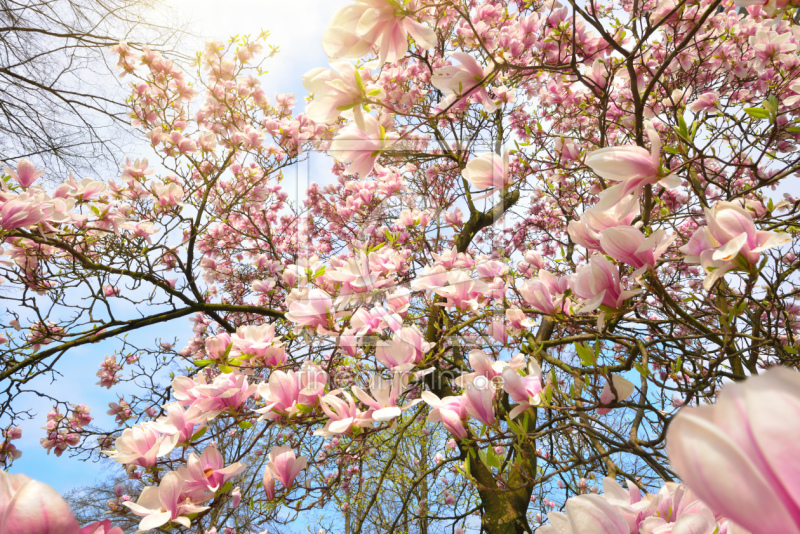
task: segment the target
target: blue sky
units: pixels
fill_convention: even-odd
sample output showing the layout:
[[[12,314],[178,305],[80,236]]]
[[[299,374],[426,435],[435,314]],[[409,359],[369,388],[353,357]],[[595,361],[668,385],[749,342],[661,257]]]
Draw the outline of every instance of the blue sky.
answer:
[[[217,0],[175,0],[169,3],[174,11],[172,16],[193,21],[192,31],[208,39],[225,40],[236,34],[258,34],[262,29],[271,31],[269,43],[280,47],[281,52],[265,65],[268,72],[263,81],[267,94],[294,92],[297,96],[297,113],[302,111],[305,93],[301,81],[302,74],[313,68],[328,65],[320,43],[322,32],[336,11],[351,2],[347,0],[232,0],[222,3]],[[23,424],[23,438],[15,443],[24,453],[11,470],[50,484],[62,493],[74,487],[88,484],[101,477],[108,466],[104,463],[87,463],[64,455],[60,458],[47,454],[38,442],[43,436],[47,412],[53,407],[49,401],[31,394],[24,398],[24,405],[37,416]],[[44,379],[37,381],[31,389],[47,390],[49,394],[75,404],[88,404],[99,427],[109,429],[114,427],[113,418],[105,414],[109,403],[117,400],[127,389],[123,386],[107,390],[95,384],[98,380],[95,374],[105,355],[112,354],[118,345],[112,341],[72,349],[62,360],[58,369],[63,375],[54,382]],[[154,340],[162,335],[165,339],[180,338],[179,347],[192,335],[188,319],[150,328],[136,335],[143,340]],[[130,153],[131,159],[148,155],[149,147],[143,146]],[[307,172],[328,172],[319,164],[314,164]]]

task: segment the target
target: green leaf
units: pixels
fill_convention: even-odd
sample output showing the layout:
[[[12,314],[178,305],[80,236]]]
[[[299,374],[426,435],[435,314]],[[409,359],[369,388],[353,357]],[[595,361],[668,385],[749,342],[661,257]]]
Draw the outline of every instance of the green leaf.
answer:
[[[366,93],[365,87],[363,81],[363,80],[358,70],[359,69],[354,69],[355,78],[357,86],[362,94]]]
[[[314,411],[313,407],[303,404],[297,404],[296,406],[299,412],[302,413],[310,413]]]
[[[787,132],[794,133],[800,133],[800,126],[793,126],[791,127],[787,127],[786,130]]]
[[[649,369],[638,362],[635,362],[634,365],[635,369],[644,377],[648,377],[650,374]]]
[[[199,439],[206,433],[207,429],[207,427],[203,427],[192,435],[190,439],[190,441],[194,441]]]
[[[248,421],[241,421],[238,425],[240,429],[246,430],[252,427],[253,427],[253,423],[252,423]]]
[[[194,359],[193,364],[199,367],[203,367],[213,363],[217,360],[209,359],[205,359],[203,360],[195,360]]]
[[[595,355],[593,351],[583,343],[575,343],[575,349],[581,363],[585,366],[589,366],[593,365],[596,361]]]
[[[754,118],[759,119],[767,119],[770,117],[770,113],[768,110],[761,108],[746,108],[744,111],[749,115]]]
[[[227,373],[231,373],[233,372],[233,368],[225,364],[221,364],[217,367],[219,367],[220,371],[227,374]]]

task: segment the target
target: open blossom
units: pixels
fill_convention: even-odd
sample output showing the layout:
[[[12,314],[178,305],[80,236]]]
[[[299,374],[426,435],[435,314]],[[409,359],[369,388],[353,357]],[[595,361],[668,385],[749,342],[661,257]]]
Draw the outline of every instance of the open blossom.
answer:
[[[548,512],[549,524],[536,530],[545,534],[625,534],[638,533],[661,534],[710,534],[731,533],[728,522],[723,518],[719,518],[685,486],[668,482],[655,494],[642,495],[638,487],[629,480],[627,491],[614,479],[607,477],[603,479],[603,495],[584,494],[569,498],[566,503],[565,512]]]
[[[381,340],[377,341],[375,352],[376,358],[378,362],[395,371],[406,371],[412,369],[416,360],[416,353],[413,345],[401,339],[395,334],[392,339],[387,341]]]
[[[633,192],[637,199],[645,185],[656,183],[662,179],[659,175],[661,142],[660,138],[652,124],[648,122],[646,130],[651,143],[651,149],[649,153],[645,148],[633,145],[602,148],[588,153],[585,162],[596,174],[605,179],[619,184],[605,191],[598,205],[605,209],[618,202]],[[679,180],[671,175],[663,180],[664,187],[674,187],[680,184]]]
[[[538,363],[535,359],[531,358],[528,365],[528,375],[521,377],[516,370],[510,367],[505,368],[502,373],[504,390],[508,393],[510,398],[519,404],[511,410],[508,417],[515,418],[529,407],[539,405],[541,401],[540,394],[542,390],[542,372]]]
[[[315,288],[303,293],[298,293],[294,291],[287,296],[287,306],[289,310],[285,315],[286,319],[296,324],[295,330],[296,332],[305,327],[321,329],[325,329],[329,324],[331,314],[334,309],[330,295],[321,290]]]
[[[248,384],[247,376],[238,372],[217,375],[209,385],[203,373],[193,379],[185,376],[176,377],[172,383],[174,397],[185,404],[191,404],[205,411],[212,412],[219,412],[227,410],[237,411],[256,390],[257,386]]]
[[[279,371],[273,371],[270,375],[268,382],[259,384],[258,391],[266,404],[265,408],[256,411],[267,419],[275,419],[285,416],[291,417],[300,411],[297,405],[314,406],[323,393],[327,378],[327,374],[310,361],[305,361],[299,374],[291,370],[287,372]]]
[[[38,224],[50,218],[53,211],[52,204],[43,200],[44,195],[40,195],[34,196],[27,192],[17,195],[6,195],[6,200],[0,204],[0,227],[8,230],[19,228],[24,228],[29,226]]]
[[[506,368],[519,369],[524,368],[524,355],[518,354],[509,361],[497,360],[490,359],[484,350],[474,349],[468,355],[469,362],[474,372],[463,374],[453,382],[457,387],[464,388],[468,387],[479,377],[483,377],[490,381],[495,379],[501,376]]]
[[[739,268],[749,270],[758,263],[761,251],[783,245],[791,241],[790,234],[767,231],[757,231],[750,211],[737,202],[719,202],[710,209],[705,209],[707,225],[696,230],[688,243],[679,249],[685,256],[686,263],[699,263],[707,273],[704,283],[705,290],[710,289],[714,282],[731,269]]]
[[[433,30],[413,19],[412,15],[417,8],[417,0],[404,4],[402,8],[398,8],[398,3],[388,0],[355,0],[354,4],[346,6],[338,11],[323,34],[322,45],[325,52],[332,59],[359,59],[372,51],[373,46],[378,46],[380,63],[393,62],[404,56],[408,49],[408,35],[410,34],[421,48],[432,48],[436,42],[436,36]]]
[[[271,366],[280,366],[286,361],[286,354],[279,336],[275,337],[275,326],[272,324],[242,326],[239,327],[234,335],[230,338],[236,350],[244,356],[248,358],[256,359],[264,365]]]
[[[276,447],[270,451],[269,456],[270,460],[267,466],[272,475],[282,483],[285,488],[291,487],[300,471],[306,468],[308,462],[305,456],[301,456],[297,458],[293,449],[289,447],[282,446]]]
[[[610,228],[618,226],[629,226],[640,213],[639,200],[636,195],[631,194],[608,206],[596,205],[584,212],[578,221],[570,221],[567,228],[571,239],[579,245],[591,250],[601,250],[600,238],[603,232]]]
[[[492,153],[485,153],[471,159],[467,164],[462,172],[462,176],[475,188],[480,190],[489,189],[489,195],[495,191],[504,189],[511,184],[511,179],[509,171],[509,153],[506,149],[502,156]]]
[[[348,164],[345,174],[356,175],[363,179],[371,173],[380,154],[387,149],[399,138],[395,132],[387,132],[385,127],[372,115],[366,115],[363,119],[363,128],[354,122],[340,129],[331,142],[329,153],[337,161]]]
[[[670,463],[689,488],[713,510],[756,534],[769,533],[800,534],[800,464],[797,460],[796,444],[800,438],[800,373],[779,367],[740,382],[725,385],[714,405],[683,407],[671,423],[667,436],[667,447]]]
[[[532,306],[535,310],[548,315],[562,312],[568,313],[570,304],[570,300],[564,296],[568,289],[569,280],[568,277],[557,277],[548,271],[540,269],[535,278],[526,280],[520,288],[520,293],[525,301]]]
[[[424,391],[421,395],[422,400],[432,408],[427,419],[428,422],[441,422],[450,433],[459,439],[463,439],[467,437],[467,432],[463,422],[467,419],[466,400],[464,396],[449,396],[441,399],[430,391]]]
[[[402,412],[421,402],[420,398],[400,406],[397,405],[398,398],[402,393],[405,388],[402,375],[395,374],[393,380],[387,384],[377,375],[373,376],[370,382],[370,390],[371,396],[355,385],[352,389],[353,393],[366,405],[371,409],[365,414],[365,418],[370,418],[375,421],[382,422],[390,421],[400,416]]]
[[[177,436],[177,444],[188,443],[193,435],[199,430],[197,427],[201,427],[207,422],[207,416],[198,406],[192,406],[186,409],[178,402],[174,402],[164,406],[166,413],[155,420],[152,424],[153,428],[166,435],[173,435]]]
[[[170,435],[163,434],[157,430],[157,426],[152,422],[145,422],[124,430],[121,436],[114,441],[114,450],[102,451],[111,458],[122,464],[132,464],[144,467],[151,467],[155,465],[159,457],[165,456],[171,452],[177,444],[179,438],[178,434]]]
[[[464,52],[454,52],[449,55],[460,64],[447,66],[436,69],[431,77],[431,84],[442,92],[446,97],[444,101],[438,104],[437,109],[446,109],[453,103],[468,97],[473,97],[482,104],[487,113],[497,111],[497,106],[482,83],[493,72],[493,65],[483,68],[472,55]]]
[[[623,262],[637,269],[653,269],[657,260],[675,239],[675,235],[669,236],[662,230],[657,230],[647,237],[638,229],[631,226],[615,226],[604,231],[600,237],[600,245],[603,251],[613,258]]]
[[[41,176],[46,171],[42,170],[37,171],[35,165],[25,157],[17,162],[16,172],[4,166],[4,171],[15,180],[16,180],[22,188],[27,188]]]
[[[333,69],[317,68],[305,73],[302,79],[304,88],[317,96],[306,106],[306,115],[312,120],[318,123],[329,123],[334,121],[344,112],[351,111],[358,127],[364,130],[365,126],[362,105],[371,98],[376,99],[380,97],[381,89],[376,85],[365,85],[355,66],[348,62],[342,61],[330,64]]]
[[[571,283],[572,289],[576,296],[584,300],[582,310],[592,310],[602,305],[612,308],[620,308],[625,300],[638,293],[638,291],[628,291],[622,289],[619,272],[615,265],[601,255],[595,255],[590,259],[589,263],[579,268]]]
[[[446,286],[433,288],[433,291],[438,295],[446,299],[445,307],[455,307],[464,310],[477,310],[480,306],[478,301],[484,298],[488,285],[483,281],[470,278],[469,274],[462,270],[453,270],[448,273]]]
[[[368,426],[370,421],[364,418],[364,413],[358,409],[351,395],[345,391],[335,390],[320,398],[320,406],[325,414],[329,419],[324,429],[318,429],[313,434],[325,437],[329,437],[338,434],[348,434],[353,426]]]
[[[145,487],[136,503],[129,501],[122,503],[138,516],[143,517],[139,524],[139,531],[145,531],[157,528],[171,522],[179,524],[187,528],[191,527],[191,520],[186,516],[206,510],[207,506],[199,506],[189,499],[185,498],[183,494],[185,481],[177,472],[172,471],[165,474],[157,487],[153,486]]]
[[[178,473],[184,481],[183,491],[191,500],[199,501],[203,500],[205,492],[216,492],[229,480],[244,470],[246,466],[240,462],[236,462],[227,466],[224,465],[224,459],[219,451],[213,446],[208,446],[199,457],[193,453],[190,453],[186,466],[179,466]]]

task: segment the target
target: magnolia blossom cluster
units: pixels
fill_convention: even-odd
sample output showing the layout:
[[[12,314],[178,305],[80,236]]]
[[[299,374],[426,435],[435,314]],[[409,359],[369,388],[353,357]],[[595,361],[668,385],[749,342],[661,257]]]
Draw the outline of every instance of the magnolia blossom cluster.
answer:
[[[20,439],[22,435],[22,429],[19,427],[10,427],[2,431],[3,440],[0,444],[0,462],[5,463],[8,457],[12,460],[18,459],[22,454],[22,451],[18,450],[12,442],[14,440]]]
[[[708,534],[726,534],[734,532],[726,519],[719,518],[683,484],[667,483],[655,494],[643,494],[633,481],[628,481],[627,491],[614,479],[605,478],[603,482],[603,495],[586,494],[570,498],[566,503],[564,512],[548,512],[547,517],[550,524],[539,529],[546,534],[575,534],[589,532],[600,534],[637,534],[641,532],[660,533],[664,532]]]
[[[93,417],[89,414],[90,408],[85,405],[71,405],[67,415],[61,414],[56,407],[47,414],[47,422],[45,427],[43,427],[46,431],[46,437],[39,440],[41,444],[49,453],[52,449],[56,456],[61,456],[66,449],[79,443],[82,430],[86,426],[92,421]]]

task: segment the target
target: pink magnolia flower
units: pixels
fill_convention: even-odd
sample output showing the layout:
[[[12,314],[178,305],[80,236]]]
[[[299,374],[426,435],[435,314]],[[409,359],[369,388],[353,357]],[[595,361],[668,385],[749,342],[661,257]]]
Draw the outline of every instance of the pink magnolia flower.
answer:
[[[365,130],[364,116],[362,110],[362,104],[368,102],[370,98],[377,99],[381,97],[381,88],[376,85],[365,85],[355,66],[348,62],[341,61],[332,63],[333,70],[324,68],[316,68],[304,74],[302,80],[304,88],[317,96],[306,106],[306,115],[312,120],[318,123],[329,123],[334,121],[344,112],[351,111],[358,128]]]
[[[695,113],[704,112],[718,112],[719,101],[719,97],[715,91],[710,91],[700,95],[689,107],[689,110]]]
[[[674,235],[669,236],[662,230],[658,230],[646,238],[639,229],[629,226],[615,226],[604,231],[600,237],[600,246],[606,254],[637,269],[653,269],[657,260],[675,239]]]
[[[263,485],[267,499],[268,500],[274,500],[275,496],[275,481],[271,471],[268,464],[265,468],[262,479]]]
[[[511,399],[520,405],[513,408],[509,414],[512,419],[525,411],[528,407],[539,405],[541,401],[540,396],[542,389],[542,372],[538,363],[535,359],[531,358],[528,365],[528,372],[527,376],[521,377],[516,370],[510,367],[505,368],[502,373],[503,381],[503,387]]]
[[[238,485],[231,493],[231,508],[236,509],[239,505],[241,501],[242,497],[240,488]]]
[[[603,404],[609,404],[627,399],[635,390],[635,385],[620,375],[610,374],[611,379],[607,381],[600,395],[600,402]],[[604,415],[610,412],[612,408],[598,408],[596,412],[600,415]],[[614,391],[611,390],[613,385]]]
[[[15,180],[17,181],[22,188],[27,188],[42,175],[46,171],[42,170],[37,171],[35,165],[25,157],[17,162],[16,172],[7,167],[4,167],[4,171]]]
[[[220,360],[225,356],[231,344],[231,337],[226,331],[215,336],[206,339],[204,343],[206,350],[206,352],[211,359]]]
[[[300,411],[296,406],[301,403],[300,397],[301,387],[299,376],[292,370],[287,372],[279,371],[273,371],[270,375],[268,382],[259,384],[258,387],[258,392],[266,403],[266,407],[255,411],[265,415],[261,416],[266,419],[277,419],[283,416],[291,417]]]
[[[478,300],[482,300],[485,295],[488,286],[485,282],[470,278],[469,274],[461,269],[448,272],[447,285],[432,289],[436,294],[446,299],[445,307],[455,307],[464,310],[477,310],[480,306]]]
[[[424,391],[421,395],[422,400],[432,408],[427,419],[428,422],[442,422],[446,429],[458,439],[464,439],[468,436],[464,423],[467,417],[466,404],[466,399],[462,396],[449,396],[441,399],[430,391]]]
[[[374,46],[378,46],[380,63],[393,62],[401,58],[406,54],[408,47],[407,41],[409,33],[421,48],[432,48],[436,42],[436,36],[433,30],[423,25],[411,17],[417,9],[417,1],[413,0],[400,7],[398,3],[390,0],[355,0],[354,4],[346,6],[336,13],[328,28],[323,34],[322,43],[324,51],[332,59],[359,59],[370,52]]]
[[[364,414],[358,409],[352,397],[346,391],[334,390],[320,398],[320,406],[325,414],[329,419],[324,429],[318,429],[313,433],[319,436],[328,437],[339,434],[346,434],[350,432],[353,426],[368,426],[371,422],[364,418]]]
[[[265,366],[281,366],[286,360],[286,354],[280,338],[275,336],[275,324],[263,324],[258,326],[252,325],[239,327],[236,332],[230,339],[234,346],[244,357],[256,359]]]
[[[130,509],[134,514],[144,518],[139,522],[139,531],[145,531],[157,528],[172,522],[188,528],[192,525],[188,515],[206,510],[208,506],[198,506],[189,499],[184,498],[183,493],[185,481],[177,472],[172,471],[165,474],[157,487],[153,486],[145,487],[136,503],[129,501],[121,503]]]
[[[114,450],[101,451],[121,464],[132,464],[144,467],[151,467],[155,465],[159,457],[165,456],[171,452],[178,443],[179,434],[165,435],[158,431],[154,422],[145,422],[124,430],[121,436],[114,441]]]
[[[330,155],[337,161],[349,164],[345,171],[347,175],[358,175],[362,180],[371,173],[380,154],[387,149],[399,138],[395,132],[388,132],[373,115],[365,115],[363,129],[355,123],[351,123],[339,130],[332,140],[329,151]]]
[[[207,383],[205,375],[201,374],[193,379],[185,376],[176,377],[172,383],[174,397],[185,404],[191,404],[207,412],[219,412],[227,410],[237,411],[256,390],[258,386],[249,384],[246,375],[236,371],[232,373],[221,374],[216,377],[211,384]]]
[[[485,351],[475,349],[469,352],[468,358],[470,365],[474,371],[470,373],[464,373],[453,382],[457,387],[466,388],[479,377],[483,377],[490,381],[501,376],[506,368],[519,369],[524,368],[524,355],[518,354],[509,361],[495,360],[489,358]]]
[[[581,216],[579,221],[570,221],[568,225],[568,232],[572,240],[579,245],[591,250],[601,250],[600,237],[606,229],[618,226],[629,226],[640,213],[639,201],[637,196],[631,194],[608,206],[596,205],[584,212]]]
[[[26,227],[38,224],[49,219],[53,212],[53,204],[45,199],[45,195],[40,195],[32,196],[30,193],[27,192],[14,196],[0,205],[0,227],[8,230],[13,229]]]
[[[322,329],[326,328],[329,324],[329,319],[334,309],[333,304],[329,295],[323,291],[315,288],[309,291],[302,296],[296,295],[294,291],[287,297],[287,306],[289,310],[285,315],[286,319],[296,324],[295,331],[299,331],[303,327]]]
[[[581,534],[591,532],[595,534],[630,534],[631,531],[627,522],[621,513],[615,507],[600,496],[588,494],[568,499],[565,508],[565,513],[557,512],[547,513],[550,524],[539,529],[544,534]]]
[[[627,291],[622,289],[619,272],[616,266],[603,256],[596,255],[591,258],[589,263],[579,268],[575,276],[571,281],[571,287],[576,296],[584,300],[581,310],[586,311],[593,310],[602,305],[612,308],[620,308],[625,300],[636,294],[640,291]]]
[[[269,454],[270,460],[267,467],[273,476],[279,480],[286,489],[291,487],[300,471],[306,468],[308,463],[305,456],[301,456],[297,458],[293,449],[289,447],[281,446],[272,449]]]
[[[495,415],[493,406],[495,391],[495,386],[490,380],[484,377],[475,377],[477,378],[467,385],[463,395],[465,400],[464,404],[467,414],[487,425],[492,425],[495,421]]]
[[[596,174],[605,179],[620,184],[605,191],[598,205],[606,209],[632,193],[638,198],[644,186],[662,180],[659,175],[661,142],[660,138],[652,124],[648,122],[646,130],[651,143],[651,149],[649,153],[645,148],[633,145],[601,148],[587,154],[585,162]],[[663,180],[663,186],[668,187],[674,187],[680,184],[679,180],[671,175]]]
[[[671,464],[692,491],[715,512],[724,516],[754,533],[800,534],[800,465],[797,460],[796,444],[800,438],[800,373],[779,366],[739,383],[728,383],[722,390],[715,404],[697,407],[683,407],[671,424],[667,436],[667,450]]]
[[[206,422],[208,417],[198,406],[192,406],[186,409],[178,402],[174,402],[164,406],[166,413],[157,419],[152,424],[153,428],[166,435],[177,435],[177,444],[188,443],[196,431],[197,426],[203,426]]]
[[[466,180],[475,188],[479,190],[489,190],[485,196],[490,196],[493,192],[504,189],[512,183],[509,171],[509,154],[506,149],[502,156],[492,153],[485,153],[471,159],[462,171],[462,176]]]
[[[704,282],[705,289],[709,290],[716,280],[730,270],[738,268],[749,270],[757,264],[762,251],[788,243],[792,240],[788,234],[768,231],[757,231],[751,213],[738,202],[719,202],[710,209],[705,209],[707,226],[698,229],[687,244],[679,249],[685,256],[686,263],[699,263],[707,273]]]
[[[718,519],[686,486],[668,482],[655,494],[642,495],[638,487],[628,480],[628,490],[623,489],[616,480],[606,477],[603,481],[603,495],[578,495],[567,500],[564,512],[548,512],[549,524],[536,531],[546,534],[581,534],[585,533],[612,534],[646,533],[651,534],[734,534],[725,518]]]
[[[529,303],[535,310],[548,315],[561,312],[568,313],[570,302],[564,295],[568,289],[569,281],[568,277],[563,277],[559,278],[546,270],[540,269],[535,278],[526,280],[520,288],[520,293],[527,303]]]
[[[370,418],[375,421],[380,422],[385,422],[390,421],[400,416],[402,412],[421,402],[420,398],[400,406],[397,405],[397,400],[406,388],[401,374],[395,374],[393,379],[390,384],[385,384],[379,375],[374,375],[370,381],[370,389],[371,397],[359,387],[353,386],[352,391],[370,410],[365,414],[365,418]]]
[[[497,106],[482,83],[493,71],[493,64],[484,69],[473,56],[464,52],[455,52],[450,54],[450,57],[458,61],[459,65],[451,65],[435,69],[431,77],[431,84],[442,92],[446,96],[445,100],[437,105],[437,109],[444,110],[454,103],[468,97],[473,97],[482,104],[485,110],[490,113],[496,110]]]
[[[414,345],[400,338],[396,334],[389,341],[378,340],[376,346],[375,353],[377,361],[394,371],[407,371],[411,369],[416,361],[416,353]]]
[[[7,473],[0,470],[0,532],[11,534],[79,534],[80,529],[67,504],[51,486],[31,479],[25,475]]]
[[[183,493],[194,501],[202,501],[206,492],[216,492],[229,480],[244,470],[246,466],[240,462],[236,462],[226,467],[221,453],[212,445],[203,450],[200,457],[191,452],[185,466],[178,467],[178,473],[184,481]]]

